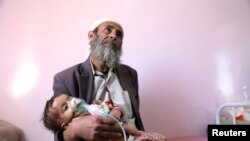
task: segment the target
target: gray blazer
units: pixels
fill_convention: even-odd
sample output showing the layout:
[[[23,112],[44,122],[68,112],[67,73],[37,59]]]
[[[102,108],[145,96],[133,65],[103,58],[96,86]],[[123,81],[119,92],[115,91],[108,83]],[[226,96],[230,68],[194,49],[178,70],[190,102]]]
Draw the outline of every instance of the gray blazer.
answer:
[[[54,80],[53,85],[54,95],[60,94],[61,93],[65,93],[72,96],[81,98],[86,100],[88,102],[87,103],[91,104],[94,99],[93,93],[94,83],[94,78],[89,58],[85,62],[75,65],[64,70],[58,73],[54,76]],[[138,83],[138,79],[136,70],[126,65],[122,64],[119,64],[114,70],[116,73],[120,83],[123,89],[124,90],[128,91],[130,98],[132,106],[133,114],[135,117],[135,123],[137,128],[144,131],[144,127],[140,116],[139,108],[140,104],[139,95],[138,90],[139,92]],[[63,133],[58,133],[55,137],[55,141],[59,140],[62,141],[61,137]]]

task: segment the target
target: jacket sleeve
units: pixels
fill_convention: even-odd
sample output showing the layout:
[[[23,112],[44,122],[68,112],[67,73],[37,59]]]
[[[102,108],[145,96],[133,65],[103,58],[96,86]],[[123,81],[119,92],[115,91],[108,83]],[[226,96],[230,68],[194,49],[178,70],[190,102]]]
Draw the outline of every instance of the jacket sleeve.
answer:
[[[59,93],[64,93],[69,94],[69,92],[67,88],[64,83],[65,83],[63,80],[63,79],[60,74],[56,74],[54,77],[53,87],[54,95],[61,94]]]
[[[58,132],[54,134],[54,141],[64,141],[63,134],[63,130],[62,130],[58,131]]]

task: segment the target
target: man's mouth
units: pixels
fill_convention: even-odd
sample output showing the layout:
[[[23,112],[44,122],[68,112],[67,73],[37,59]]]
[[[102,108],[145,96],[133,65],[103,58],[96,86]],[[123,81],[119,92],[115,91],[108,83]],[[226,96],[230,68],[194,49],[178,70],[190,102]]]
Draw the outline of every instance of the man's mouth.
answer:
[[[111,41],[107,42],[104,42],[104,44],[115,45],[115,43]]]
[[[103,44],[106,45],[108,45],[114,47],[116,46],[115,41],[116,40],[111,39],[108,39],[104,40]]]

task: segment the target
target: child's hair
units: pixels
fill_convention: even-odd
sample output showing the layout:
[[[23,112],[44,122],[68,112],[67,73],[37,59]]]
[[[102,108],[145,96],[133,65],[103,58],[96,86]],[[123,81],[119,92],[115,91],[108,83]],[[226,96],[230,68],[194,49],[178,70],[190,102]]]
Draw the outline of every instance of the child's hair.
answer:
[[[56,98],[60,96],[61,94],[57,95],[52,96],[49,100],[47,100],[44,110],[43,117],[42,116],[43,125],[50,131],[54,133],[55,133],[61,129],[62,122],[61,121],[58,113],[53,111],[53,107],[52,106],[55,99]]]

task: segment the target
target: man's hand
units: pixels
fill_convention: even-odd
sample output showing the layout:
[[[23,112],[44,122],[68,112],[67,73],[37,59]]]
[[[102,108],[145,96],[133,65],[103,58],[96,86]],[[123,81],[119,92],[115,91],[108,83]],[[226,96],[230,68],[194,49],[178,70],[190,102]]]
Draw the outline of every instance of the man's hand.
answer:
[[[87,140],[102,141],[107,141],[111,139],[120,137],[122,136],[120,127],[118,126],[120,125],[115,125],[113,120],[111,118],[107,118],[102,116],[84,115],[85,116],[80,116],[72,120],[72,121],[67,127],[63,134],[64,138],[65,141],[78,141],[81,139]]]

